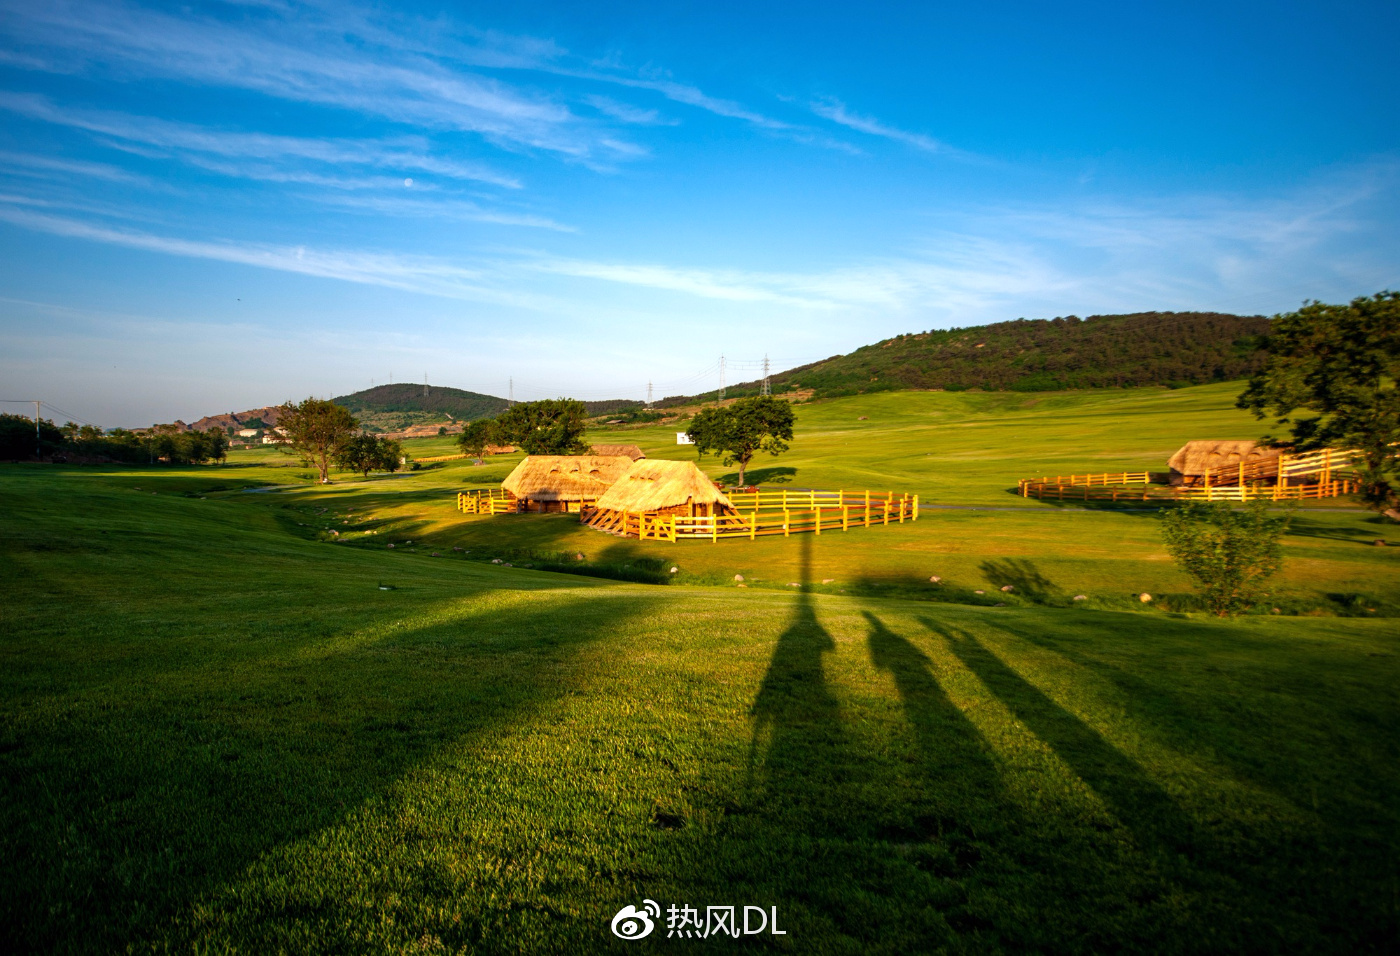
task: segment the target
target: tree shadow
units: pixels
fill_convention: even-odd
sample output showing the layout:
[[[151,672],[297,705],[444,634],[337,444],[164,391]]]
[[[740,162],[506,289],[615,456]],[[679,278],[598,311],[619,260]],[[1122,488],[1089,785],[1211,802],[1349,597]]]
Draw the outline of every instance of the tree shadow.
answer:
[[[798,471],[797,467],[783,466],[772,466],[774,467],[748,469],[745,474],[745,478],[748,485],[788,484],[793,481]],[[734,485],[738,480],[738,471],[720,476],[720,483],[726,485]]]
[[[1026,559],[1007,558],[984,561],[979,567],[993,588],[1011,587],[1013,593],[1039,604],[1067,604],[1067,598],[1063,590],[1040,572],[1034,562]]]
[[[164,931],[194,900],[224,884],[271,850],[336,825],[393,786],[412,767],[447,745],[503,732],[520,714],[572,692],[571,668],[558,666],[586,645],[615,631],[619,620],[645,614],[646,599],[548,605],[485,621],[424,608],[413,595],[396,595],[355,634],[323,622],[311,607],[274,623],[250,621],[243,630],[221,621],[197,651],[186,647],[190,631],[184,621],[159,622],[160,610],[131,610],[145,627],[141,648],[122,650],[99,636],[117,626],[116,615],[88,628],[70,623],[64,640],[91,644],[102,665],[71,667],[66,686],[45,691],[72,702],[50,721],[26,724],[15,745],[0,752],[0,779],[11,781],[0,798],[0,824],[8,833],[0,860],[0,882],[8,888],[0,908],[0,944],[9,951],[113,951]],[[404,611],[423,623],[402,628]]]
[[[1094,730],[1017,673],[969,633],[922,616],[921,623],[946,641],[953,654],[999,699],[1028,730],[1040,739],[1107,803],[1121,822],[1134,834],[1143,850],[1161,855],[1192,852],[1198,844],[1195,825],[1168,794],[1137,765]]]

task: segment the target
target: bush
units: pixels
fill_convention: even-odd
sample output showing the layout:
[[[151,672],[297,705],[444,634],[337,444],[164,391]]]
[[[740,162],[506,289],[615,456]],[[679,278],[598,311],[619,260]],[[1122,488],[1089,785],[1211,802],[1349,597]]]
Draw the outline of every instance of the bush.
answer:
[[[1163,513],[1161,519],[1167,550],[1186,574],[1194,580],[1203,601],[1212,612],[1221,617],[1250,608],[1262,592],[1263,583],[1280,569],[1282,558],[1280,540],[1291,520],[1291,514],[1271,518],[1266,501],[1256,500],[1238,510],[1225,503],[1190,503]]]

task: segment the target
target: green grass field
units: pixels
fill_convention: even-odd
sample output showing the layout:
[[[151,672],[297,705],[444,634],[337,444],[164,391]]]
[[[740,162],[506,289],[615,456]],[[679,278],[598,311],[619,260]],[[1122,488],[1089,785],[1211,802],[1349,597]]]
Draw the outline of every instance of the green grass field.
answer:
[[[1299,513],[1270,612],[1220,622],[1197,613],[1161,547],[1151,513],[1027,503],[1006,491],[1032,472],[1154,467],[1186,437],[1254,437],[1258,426],[1231,408],[1229,387],[1067,395],[887,394],[802,406],[793,453],[759,466],[792,487],[911,489],[936,507],[906,526],[765,541],[639,545],[581,529],[568,516],[461,517],[453,493],[499,479],[518,457],[316,487],[304,468],[258,450],[219,468],[154,469],[0,466],[5,597],[0,607],[0,943],[10,952],[582,952],[674,947],[789,952],[1391,952],[1400,944],[1400,624],[1400,564],[1397,532],[1345,504]],[[664,916],[647,941],[623,942],[608,932],[613,913],[646,898],[667,906],[774,906],[785,934],[669,940]],[[547,552],[579,553],[599,572],[664,564],[667,587],[528,569]],[[673,454],[674,428],[597,435]]]

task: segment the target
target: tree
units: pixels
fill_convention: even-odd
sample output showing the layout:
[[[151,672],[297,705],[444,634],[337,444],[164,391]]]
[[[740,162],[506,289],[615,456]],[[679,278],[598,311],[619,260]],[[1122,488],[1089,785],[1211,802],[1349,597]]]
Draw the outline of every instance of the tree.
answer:
[[[365,433],[348,438],[338,446],[334,455],[335,464],[342,469],[360,472],[366,477],[374,470],[394,472],[398,470],[403,450],[400,443],[394,440]]]
[[[557,399],[515,404],[494,419],[495,435],[501,442],[520,446],[527,454],[536,455],[584,454],[589,446],[581,439],[586,429],[586,406],[580,401],[568,399]]]
[[[1256,499],[1241,510],[1224,503],[1190,503],[1164,512],[1161,517],[1163,534],[1169,554],[1196,583],[1197,589],[1212,612],[1221,617],[1250,607],[1260,594],[1264,581],[1278,571],[1282,561],[1280,540],[1291,520],[1291,514],[1271,518],[1266,502]]]
[[[0,414],[0,459],[13,460],[26,460],[38,454],[51,453],[60,446],[64,438],[62,430],[49,419],[41,419],[36,427],[36,420],[21,415]]]
[[[738,400],[726,407],[707,407],[696,414],[687,430],[687,434],[695,444],[700,455],[713,451],[724,453],[724,465],[738,464],[739,469],[738,484],[743,486],[747,467],[757,452],[764,451],[776,456],[786,451],[793,436],[794,415],[789,401],[766,396],[756,396]]]
[[[317,467],[321,483],[329,483],[328,473],[332,460],[340,446],[355,435],[359,423],[348,409],[333,402],[310,397],[297,404],[285,403],[279,407],[276,430],[304,461]]]
[[[480,461],[487,445],[495,443],[496,423],[490,419],[477,419],[466,424],[457,441],[464,454]]]
[[[1400,292],[1381,292],[1374,296],[1356,298],[1348,305],[1330,305],[1312,301],[1294,313],[1276,316],[1265,342],[1268,354],[1264,368],[1252,377],[1237,403],[1261,419],[1272,415],[1280,426],[1287,427],[1298,450],[1332,447],[1355,450],[1359,455],[1360,498],[1366,506],[1400,521],[1400,408]]]

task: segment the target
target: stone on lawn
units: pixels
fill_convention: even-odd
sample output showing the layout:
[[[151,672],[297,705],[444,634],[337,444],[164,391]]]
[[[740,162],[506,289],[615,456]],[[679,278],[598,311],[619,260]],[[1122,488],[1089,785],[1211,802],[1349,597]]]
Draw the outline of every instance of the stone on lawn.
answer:
[[[1138,598],[1141,603],[1150,603],[1153,599],[1152,595],[1146,592],[1142,592],[1144,593],[1139,594]]]
[[[975,590],[974,593],[978,595],[983,595],[985,592],[982,590]]]
[[[1087,600],[1087,596],[1083,595],[1075,595],[1073,598],[1074,601],[1080,601]]]
[[[1014,591],[1014,587],[1010,585],[1005,585],[999,589],[1003,592],[1010,592]]]
[[[828,584],[833,583],[836,579],[832,579],[828,578],[829,579],[824,579],[822,580],[822,584]]]
[[[672,566],[669,573],[673,574],[678,573],[678,567],[674,566]]]
[[[733,580],[736,582],[741,582],[745,580],[744,576],[741,574],[735,574]]]
[[[929,577],[929,581],[936,584],[941,583],[941,576],[934,575]]]

